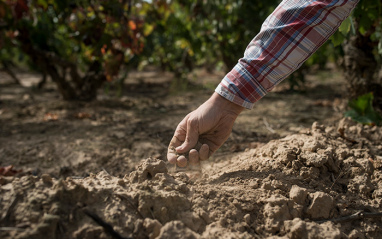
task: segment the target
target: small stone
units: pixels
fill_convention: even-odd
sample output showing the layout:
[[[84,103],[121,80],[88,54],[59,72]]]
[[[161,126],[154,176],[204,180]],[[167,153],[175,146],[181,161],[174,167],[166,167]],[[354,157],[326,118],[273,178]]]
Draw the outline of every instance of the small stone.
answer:
[[[299,187],[300,186],[294,185],[293,185],[290,191],[289,196],[295,203],[302,205],[304,205],[308,194],[307,189]]]
[[[248,224],[246,225],[250,225],[251,219],[251,218],[250,214],[246,214],[244,217],[244,221]]]
[[[149,239],[153,239],[157,237],[159,237],[158,236],[160,232],[160,228],[161,230],[162,224],[157,220],[152,219],[148,218],[145,218],[143,224],[143,226],[146,232],[146,234],[148,234]]]
[[[332,197],[329,195],[323,192],[316,192],[310,195],[312,198],[312,202],[310,205],[307,209],[306,213],[313,219],[325,219],[329,218],[331,210],[332,210],[334,201]]]

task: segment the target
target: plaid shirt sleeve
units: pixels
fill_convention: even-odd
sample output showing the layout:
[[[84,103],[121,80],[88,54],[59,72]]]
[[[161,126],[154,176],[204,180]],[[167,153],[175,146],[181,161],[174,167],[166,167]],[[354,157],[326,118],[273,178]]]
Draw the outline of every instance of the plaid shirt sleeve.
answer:
[[[240,59],[235,67],[226,75],[218,86],[215,91],[225,98],[248,109],[253,108],[254,103],[260,99],[273,89],[280,82],[296,70],[337,30],[339,26],[349,15],[359,0],[284,0],[265,21],[262,26],[260,31],[250,43],[244,53],[244,57]]]

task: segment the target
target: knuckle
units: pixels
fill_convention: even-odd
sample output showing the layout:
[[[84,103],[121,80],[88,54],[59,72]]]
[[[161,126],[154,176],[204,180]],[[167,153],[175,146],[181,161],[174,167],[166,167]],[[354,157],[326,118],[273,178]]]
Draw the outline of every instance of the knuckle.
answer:
[[[198,127],[199,121],[198,119],[194,117],[190,117],[188,120],[187,124],[192,128],[190,129],[196,129]]]

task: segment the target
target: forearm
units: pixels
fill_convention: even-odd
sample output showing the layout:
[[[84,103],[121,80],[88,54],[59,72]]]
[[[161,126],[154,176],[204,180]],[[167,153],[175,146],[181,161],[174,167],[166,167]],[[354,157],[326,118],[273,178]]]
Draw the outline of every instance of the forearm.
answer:
[[[322,0],[318,1],[306,0],[284,0],[265,21],[258,35],[251,41],[246,50],[243,58],[241,58],[236,66],[225,76],[215,91],[222,96],[230,101],[249,109],[253,107],[253,104],[264,96],[274,88],[280,82],[296,70],[337,30],[340,25],[349,15],[358,2],[358,0]]]

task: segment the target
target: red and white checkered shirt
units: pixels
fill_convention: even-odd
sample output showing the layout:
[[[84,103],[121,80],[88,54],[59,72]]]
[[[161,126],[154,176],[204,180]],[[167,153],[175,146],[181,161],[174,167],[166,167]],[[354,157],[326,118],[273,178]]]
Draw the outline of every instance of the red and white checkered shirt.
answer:
[[[246,108],[251,109],[256,101],[260,99],[273,89],[280,82],[297,69],[337,30],[340,25],[350,14],[358,2],[358,0],[284,0],[264,22],[260,31],[250,43],[244,53],[244,57],[240,59],[236,66],[225,76],[215,91],[222,96],[227,99]]]

